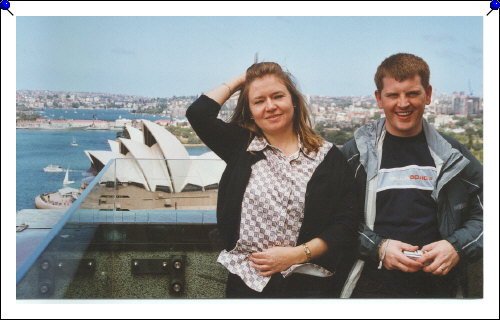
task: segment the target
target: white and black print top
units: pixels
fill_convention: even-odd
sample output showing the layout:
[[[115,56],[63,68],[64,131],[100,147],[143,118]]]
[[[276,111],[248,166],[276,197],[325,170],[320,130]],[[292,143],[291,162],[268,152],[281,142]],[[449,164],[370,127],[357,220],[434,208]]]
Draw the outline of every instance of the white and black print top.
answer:
[[[243,198],[239,238],[234,249],[230,251],[223,250],[220,254],[217,261],[223,265],[232,273],[239,276],[250,288],[261,293],[271,278],[259,276],[259,270],[251,267],[251,262],[248,258],[253,252],[260,252],[272,247],[278,246],[291,247],[295,246],[303,220],[305,196],[307,184],[316,168],[322,161],[333,145],[326,140],[317,152],[308,152],[299,141],[299,150],[288,157],[280,150],[272,146],[262,137],[255,137],[248,147],[246,151],[263,151],[265,158],[252,165],[252,172]],[[319,266],[312,264],[307,264],[308,269],[307,273],[319,276],[332,276],[331,272]],[[285,277],[291,274],[294,270],[305,265],[295,265],[281,273]]]

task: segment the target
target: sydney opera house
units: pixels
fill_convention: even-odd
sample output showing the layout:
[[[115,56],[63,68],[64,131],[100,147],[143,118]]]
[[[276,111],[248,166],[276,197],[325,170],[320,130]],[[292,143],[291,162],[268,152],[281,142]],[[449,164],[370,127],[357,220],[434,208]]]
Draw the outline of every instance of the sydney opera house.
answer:
[[[111,165],[101,177],[97,188],[84,200],[83,207],[97,209],[130,210],[138,208],[157,209],[175,208],[198,209],[210,209],[215,208],[218,183],[226,164],[211,151],[198,156],[190,156],[185,148],[176,137],[163,127],[147,120],[141,120],[141,129],[130,126],[126,126],[124,130],[124,137],[114,140],[107,140],[111,150],[85,150],[91,164],[89,171],[96,175],[104,168],[109,161],[114,160]],[[57,198],[57,193],[52,195],[52,199]]]

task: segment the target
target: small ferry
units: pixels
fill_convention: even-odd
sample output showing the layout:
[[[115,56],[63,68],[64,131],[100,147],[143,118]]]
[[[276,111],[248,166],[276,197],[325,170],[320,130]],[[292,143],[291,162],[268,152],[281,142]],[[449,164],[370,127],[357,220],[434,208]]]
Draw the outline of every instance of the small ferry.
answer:
[[[64,170],[61,166],[52,164],[49,165],[43,169],[46,172],[63,172]]]

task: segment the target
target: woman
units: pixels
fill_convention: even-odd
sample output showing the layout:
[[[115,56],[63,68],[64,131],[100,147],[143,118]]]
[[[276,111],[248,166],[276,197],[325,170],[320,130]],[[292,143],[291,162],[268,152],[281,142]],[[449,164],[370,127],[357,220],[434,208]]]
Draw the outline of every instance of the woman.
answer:
[[[239,298],[256,297],[336,297],[343,280],[332,276],[344,255],[355,250],[358,220],[358,211],[354,204],[353,174],[342,155],[337,148],[317,135],[311,128],[305,101],[289,74],[276,63],[263,62],[252,65],[244,74],[220,85],[198,98],[188,109],[186,115],[194,129],[207,146],[228,163],[219,184],[217,215],[217,225],[223,237],[225,248],[216,260],[230,271],[226,288],[227,297]],[[221,107],[237,90],[241,91],[233,116],[228,123],[216,118]]]

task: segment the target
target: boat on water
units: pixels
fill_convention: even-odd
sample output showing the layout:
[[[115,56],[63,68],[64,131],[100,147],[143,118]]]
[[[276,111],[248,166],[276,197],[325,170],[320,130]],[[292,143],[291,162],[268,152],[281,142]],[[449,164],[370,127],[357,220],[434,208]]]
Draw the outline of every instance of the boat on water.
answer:
[[[78,144],[75,137],[74,136],[71,144],[71,146],[78,146]]]
[[[69,168],[67,169],[66,170],[65,176],[63,182],[64,185],[71,184],[75,183],[75,181],[73,181],[69,180]]]
[[[43,169],[46,172],[63,172],[64,170],[61,166],[52,164],[49,165]]]
[[[52,193],[46,193],[38,195],[35,199],[35,204],[36,208],[41,209],[62,209],[69,208],[78,197],[81,193],[80,189],[66,187],[61,189],[56,192]]]
[[[75,181],[69,180],[69,167],[66,171],[65,176],[63,182],[64,188],[59,189],[57,192],[41,194],[35,197],[35,204],[36,208],[41,209],[64,209],[69,208],[78,197],[79,197],[83,190],[83,186],[79,189],[72,188],[65,185],[67,185],[75,183]]]

